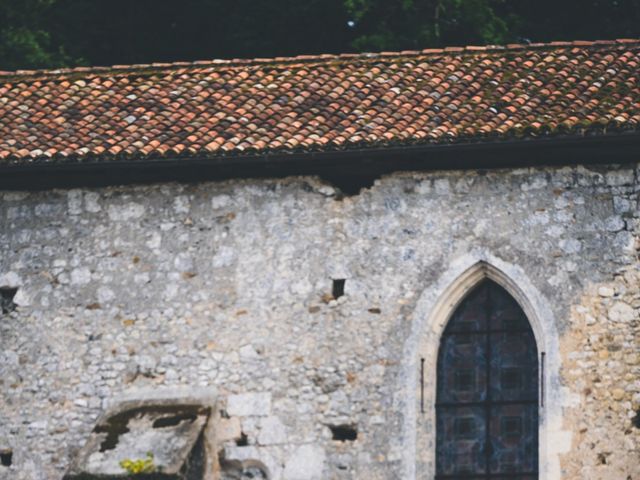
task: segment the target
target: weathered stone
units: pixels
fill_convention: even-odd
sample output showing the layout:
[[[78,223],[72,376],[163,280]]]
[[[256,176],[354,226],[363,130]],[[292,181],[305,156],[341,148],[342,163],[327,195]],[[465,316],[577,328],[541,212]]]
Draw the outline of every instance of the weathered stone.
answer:
[[[257,352],[253,346],[251,345],[245,345],[239,349],[239,354],[241,359],[249,361],[254,360],[259,358],[259,356]]]
[[[22,284],[22,282],[18,274],[12,271],[0,274],[0,288],[5,287],[13,288],[18,287]]]
[[[71,285],[83,285],[88,284],[91,280],[91,274],[90,270],[86,267],[82,267],[80,268],[76,268],[71,271]]]
[[[569,239],[563,240],[559,243],[561,249],[566,253],[570,254],[579,253],[582,248],[581,241],[574,239]]]
[[[285,465],[283,476],[283,480],[320,480],[324,478],[323,474],[325,461],[325,452],[321,447],[313,445],[303,445],[295,450],[288,459]]]
[[[268,416],[260,423],[260,433],[258,437],[258,443],[262,445],[270,445],[287,443],[288,437],[287,438],[286,428],[279,418],[274,416]]]
[[[411,347],[440,328],[430,323],[436,302],[468,267],[480,261],[499,266],[526,295],[531,311],[539,317],[540,353],[546,353],[545,376],[555,380],[546,391],[544,438],[554,446],[540,452],[547,479],[617,478],[638,477],[639,429],[632,423],[639,405],[637,360],[640,266],[635,248],[640,232],[635,181],[623,166],[593,166],[489,171],[408,172],[387,175],[358,195],[342,198],[313,178],[231,180],[188,185],[172,184],[1,193],[0,287],[18,288],[14,301],[20,307],[0,316],[0,437],[13,452],[13,464],[0,470],[2,480],[60,479],[89,436],[103,405],[125,387],[146,387],[148,394],[164,386],[217,386],[220,392],[215,459],[220,451],[233,453],[246,477],[259,462],[272,480],[282,480],[284,473],[305,475],[302,465],[296,466],[296,451],[306,445],[316,450],[316,478],[414,478],[431,478],[434,431],[430,402],[422,414],[413,402],[420,354]],[[358,425],[357,442],[336,443],[326,425]],[[345,295],[334,300],[331,281],[346,278]],[[426,361],[425,388],[432,386],[436,364]],[[418,428],[431,443],[413,444]],[[601,451],[611,452],[605,465],[597,462]],[[626,392],[614,401],[614,389]]]
[[[221,442],[225,442],[231,440],[235,440],[240,438],[242,433],[240,419],[237,417],[230,418],[220,418],[216,424],[216,441]]]
[[[145,211],[145,207],[141,204],[137,203],[130,203],[125,205],[109,205],[108,209],[108,213],[109,217],[112,221],[127,221],[139,218],[143,215]]]
[[[633,184],[635,180],[635,174],[633,169],[622,169],[617,170],[612,170],[608,172],[605,176],[607,184],[611,186],[628,185]]]
[[[221,457],[222,480],[247,480],[253,478],[249,475],[256,475],[254,478],[258,480],[267,479],[282,479],[282,457],[283,453],[280,449],[276,449],[264,447],[246,446],[228,446],[224,448]]]
[[[623,399],[625,395],[625,391],[623,389],[617,388],[611,391],[613,397],[615,401],[616,400],[618,401]]]
[[[26,307],[31,305],[32,301],[31,297],[25,289],[18,289],[15,294],[13,298],[13,303],[18,306],[22,307]]]
[[[204,475],[203,448],[202,442],[198,443],[213,407],[213,398],[208,392],[203,396],[188,396],[176,399],[175,392],[158,390],[140,400],[129,399],[110,409],[99,419],[88,440],[65,477],[65,480],[81,479],[94,476],[102,478],[129,478],[136,467],[141,468],[144,473],[153,473],[156,478],[198,480]]]
[[[614,292],[613,288],[607,286],[603,286],[598,289],[598,294],[603,297],[610,297],[614,296]]]
[[[612,216],[605,220],[604,226],[607,231],[613,232],[617,232],[625,228],[625,222],[621,217],[617,216]]]
[[[260,392],[258,393],[250,393],[234,395],[230,395],[227,400],[227,413],[231,416],[267,416],[271,411],[271,394],[267,392]]]
[[[608,315],[610,320],[614,322],[628,322],[634,319],[636,316],[634,309],[629,305],[625,303],[621,302],[616,302],[608,311]]]

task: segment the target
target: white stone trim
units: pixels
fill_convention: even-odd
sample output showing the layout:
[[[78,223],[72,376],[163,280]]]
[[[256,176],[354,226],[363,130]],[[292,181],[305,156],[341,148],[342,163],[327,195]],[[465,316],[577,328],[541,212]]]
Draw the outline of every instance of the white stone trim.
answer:
[[[545,352],[544,407],[540,407],[539,428],[539,478],[547,480],[557,480],[561,478],[560,455],[569,450],[571,443],[571,433],[562,430],[562,407],[570,404],[569,396],[564,394],[559,381],[560,367],[559,338],[553,313],[547,302],[520,267],[505,262],[484,251],[478,251],[459,258],[430,286],[421,294],[412,317],[412,330],[405,346],[405,410],[403,438],[404,442],[404,479],[432,479],[435,474],[435,416],[436,370],[440,338],[451,315],[467,293],[485,278],[491,279],[507,290],[519,304],[527,316],[534,333],[539,353]],[[419,374],[421,357],[425,359],[424,399],[425,413],[420,413],[420,381]]]

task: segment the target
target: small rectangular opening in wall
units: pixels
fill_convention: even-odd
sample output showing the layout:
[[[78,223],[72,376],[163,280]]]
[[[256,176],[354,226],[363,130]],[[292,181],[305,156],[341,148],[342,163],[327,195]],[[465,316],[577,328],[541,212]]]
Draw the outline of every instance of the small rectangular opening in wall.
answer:
[[[249,445],[248,440],[248,436],[243,432],[242,432],[240,437],[236,440],[236,445],[239,446],[247,446]]]
[[[337,299],[344,295],[346,279],[333,279],[332,293],[333,299]]]
[[[16,306],[13,300],[17,292],[18,288],[4,287],[0,287],[0,308],[3,314],[6,314],[14,311]]]
[[[336,441],[343,441],[341,442],[350,441],[355,441],[358,435],[356,426],[352,425],[329,425],[329,429],[331,430],[332,434],[332,439]]]
[[[0,464],[5,467],[7,467],[11,466],[12,462],[12,450],[0,450]]]

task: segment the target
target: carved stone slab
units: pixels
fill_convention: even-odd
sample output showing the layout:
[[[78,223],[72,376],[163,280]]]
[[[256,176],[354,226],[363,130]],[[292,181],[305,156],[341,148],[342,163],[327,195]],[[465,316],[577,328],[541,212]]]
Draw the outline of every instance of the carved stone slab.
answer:
[[[212,399],[199,396],[159,395],[154,391],[146,395],[138,393],[138,398],[127,399],[117,403],[100,417],[89,438],[66,475],[64,480],[115,479],[202,479],[204,468],[204,445],[203,432],[212,410]]]

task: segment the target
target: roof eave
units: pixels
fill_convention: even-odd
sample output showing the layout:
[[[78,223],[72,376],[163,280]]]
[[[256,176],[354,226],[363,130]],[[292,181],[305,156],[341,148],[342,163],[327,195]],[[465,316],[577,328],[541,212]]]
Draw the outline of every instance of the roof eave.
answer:
[[[89,163],[37,163],[26,165],[0,165],[0,190],[34,190],[170,182],[190,183],[238,178],[254,178],[316,175],[330,179],[340,177],[379,176],[398,171],[468,170],[588,164],[608,164],[640,162],[640,132],[631,132],[626,134],[604,135],[589,137],[557,137],[522,140],[472,143],[434,144],[377,148],[354,149],[339,151],[287,153],[253,155],[123,160]]]

